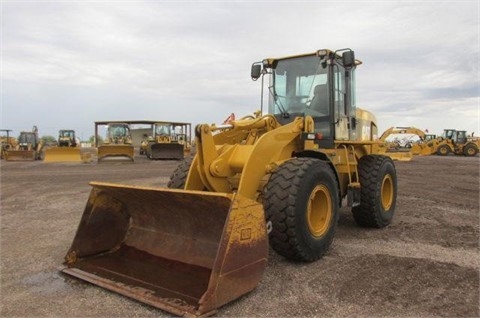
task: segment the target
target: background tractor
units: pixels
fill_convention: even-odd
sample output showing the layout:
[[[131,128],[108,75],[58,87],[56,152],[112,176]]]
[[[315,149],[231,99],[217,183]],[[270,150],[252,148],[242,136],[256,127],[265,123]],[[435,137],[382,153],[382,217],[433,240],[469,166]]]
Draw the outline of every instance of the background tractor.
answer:
[[[472,136],[471,137],[467,136],[467,132],[463,130],[448,129],[444,129],[442,136],[438,138],[427,143],[429,146],[432,154],[436,153],[437,155],[444,156],[448,155],[452,153],[456,155],[473,156],[477,155],[479,151],[480,144],[480,140]]]
[[[58,142],[58,146],[61,147],[77,147],[77,142],[74,130],[61,130],[59,131]]]
[[[82,157],[81,150],[77,142],[74,130],[67,130],[59,130],[59,133],[56,147],[51,147],[45,148],[45,155],[44,162],[82,162]]]
[[[1,132],[5,132],[7,136],[0,136],[0,159],[4,159],[6,155],[6,151],[11,150],[12,150],[16,147],[17,143],[17,142],[16,138],[12,137],[10,137],[10,132],[13,130],[7,129],[0,129]]]
[[[14,148],[6,150],[4,153],[6,161],[21,161],[38,160],[42,160],[44,155],[43,143],[40,139],[38,135],[38,128],[34,125],[31,132],[26,131],[22,131],[19,136],[17,140],[17,144]]]
[[[104,140],[102,145],[98,146],[98,138],[96,138],[97,154],[98,158],[98,162],[108,159],[115,158],[125,158],[129,160],[134,161],[134,147],[132,143],[132,139],[130,130],[130,126],[126,123],[113,122],[107,124],[106,136]],[[103,124],[100,122],[96,122],[95,127],[96,137],[98,129],[97,126]]]
[[[149,159],[183,159],[190,149],[191,129],[191,123],[160,122],[153,124],[152,133],[143,143],[145,143],[141,149],[141,153],[143,148],[146,155]]]
[[[355,220],[360,226],[381,228],[390,224],[395,213],[397,182],[395,166],[391,158],[378,154],[381,142],[377,140],[377,125],[374,115],[356,107],[355,86],[355,70],[360,63],[349,48],[337,51],[325,50],[283,58],[269,58],[253,64],[251,76],[255,80],[268,76],[270,80],[267,90],[269,97],[268,112],[259,111],[252,115],[220,125],[199,124],[195,129],[197,151],[195,156],[186,158],[173,173],[166,189],[92,182],[93,188],[71,247],[66,254],[63,272],[178,315],[211,315],[219,307],[254,289],[259,282],[267,263],[269,243],[277,253],[288,259],[303,262],[316,261],[327,253],[333,241],[342,204],[350,206]]]

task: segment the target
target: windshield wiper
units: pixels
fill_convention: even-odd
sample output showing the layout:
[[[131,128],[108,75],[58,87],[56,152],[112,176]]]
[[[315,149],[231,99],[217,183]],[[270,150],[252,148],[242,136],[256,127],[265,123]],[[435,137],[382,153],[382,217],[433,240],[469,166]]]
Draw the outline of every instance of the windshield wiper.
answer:
[[[285,109],[278,97],[278,93],[277,95],[275,91],[274,93],[272,89],[273,86],[269,86],[268,88],[270,93],[273,97],[274,101],[274,103],[278,108],[281,112],[282,117],[285,118],[289,118],[290,116],[290,115]]]

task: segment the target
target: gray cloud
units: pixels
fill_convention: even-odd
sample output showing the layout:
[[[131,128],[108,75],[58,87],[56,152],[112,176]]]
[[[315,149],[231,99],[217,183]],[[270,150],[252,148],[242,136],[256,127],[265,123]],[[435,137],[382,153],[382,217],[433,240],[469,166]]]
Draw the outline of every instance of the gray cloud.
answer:
[[[381,130],[393,125],[429,127],[439,133],[448,122],[449,127],[478,131],[478,96],[479,17],[477,1],[449,2],[419,2],[402,4],[398,2],[347,2],[338,4],[331,2],[159,2],[144,1],[124,2],[24,2],[4,1],[2,28],[3,88],[0,126],[18,131],[38,125],[41,133],[55,135],[58,129],[72,127],[81,131],[84,136],[93,134],[93,121],[115,119],[159,119],[198,122],[220,122],[233,111],[240,117],[259,108],[260,84],[249,80],[249,64],[269,56],[280,56],[313,51],[322,48],[352,48],[364,63],[357,71],[359,105],[376,113]]]

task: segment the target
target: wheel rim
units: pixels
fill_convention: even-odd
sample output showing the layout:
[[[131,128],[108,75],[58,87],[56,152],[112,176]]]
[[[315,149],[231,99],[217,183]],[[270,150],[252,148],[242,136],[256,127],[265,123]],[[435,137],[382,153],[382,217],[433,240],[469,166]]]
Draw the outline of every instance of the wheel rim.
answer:
[[[324,185],[317,185],[311,193],[308,201],[307,212],[307,221],[309,230],[311,234],[315,237],[319,237],[325,234],[329,227],[332,216],[332,203],[329,189]]]
[[[475,154],[475,149],[471,147],[467,149],[467,154],[471,156]]]
[[[440,150],[441,154],[445,154],[443,155],[447,154],[447,148],[446,147],[442,147]]]
[[[394,191],[393,182],[391,175],[386,175],[383,180],[382,182],[381,193],[381,198],[382,206],[384,211],[388,211],[390,208],[393,202]]]

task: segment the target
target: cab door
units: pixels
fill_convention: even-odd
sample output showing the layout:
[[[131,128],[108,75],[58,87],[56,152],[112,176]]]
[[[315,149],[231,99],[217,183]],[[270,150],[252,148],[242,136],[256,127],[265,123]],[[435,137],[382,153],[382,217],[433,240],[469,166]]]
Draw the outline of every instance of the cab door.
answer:
[[[350,140],[349,129],[349,110],[346,104],[348,100],[347,95],[347,90],[345,78],[345,70],[342,65],[336,64],[333,69],[333,87],[334,119],[335,139],[338,140]]]

